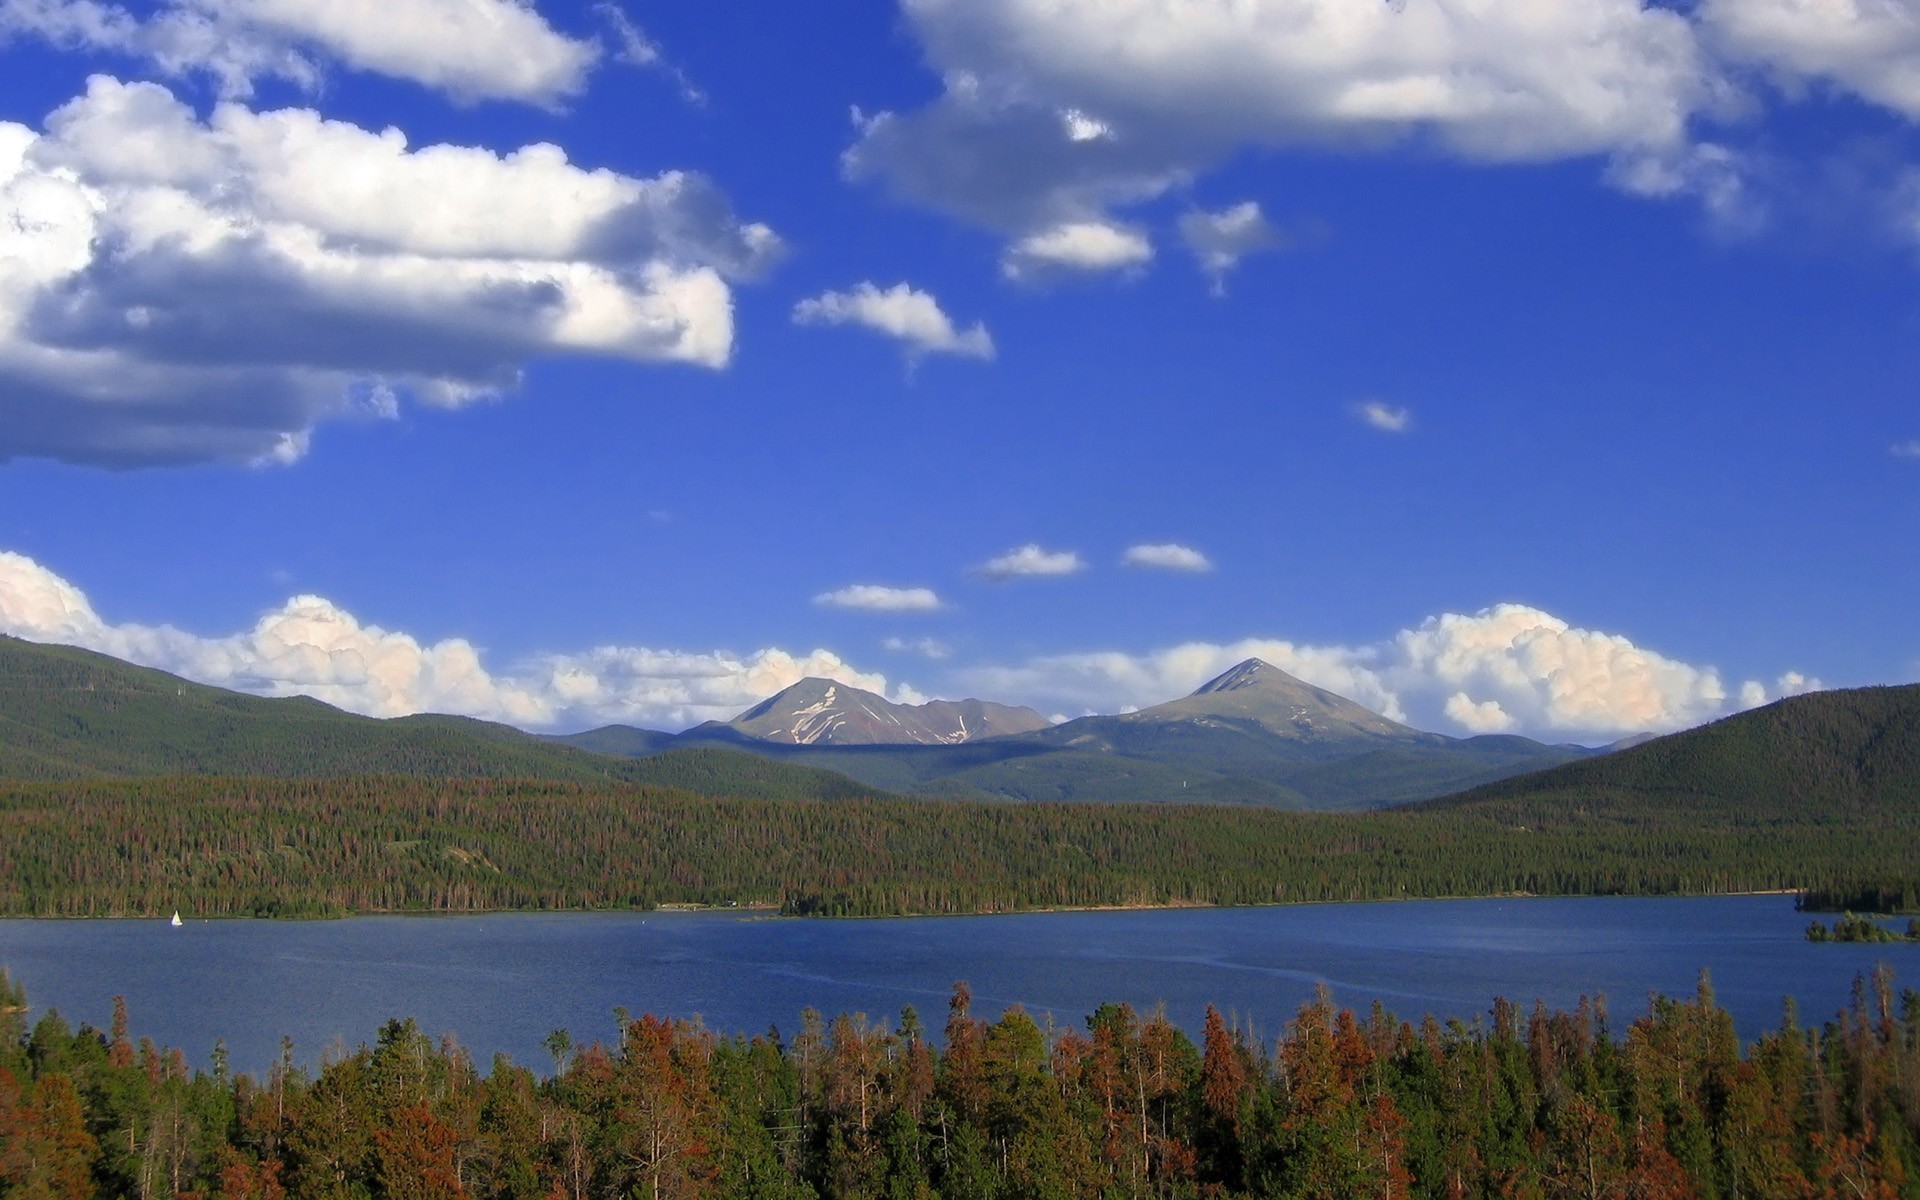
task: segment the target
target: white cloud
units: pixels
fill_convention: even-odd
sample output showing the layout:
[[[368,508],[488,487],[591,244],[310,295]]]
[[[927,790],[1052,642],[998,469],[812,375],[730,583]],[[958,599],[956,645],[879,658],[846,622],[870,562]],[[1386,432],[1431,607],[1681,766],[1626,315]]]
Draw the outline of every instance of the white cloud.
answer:
[[[31,35],[62,48],[109,52],[145,58],[166,74],[209,73],[229,96],[250,96],[255,80],[280,77],[313,89],[329,63],[415,82],[463,101],[506,99],[551,106],[580,92],[601,51],[595,42],[559,34],[531,5],[511,0],[165,0],[146,16],[102,0],[0,0],[0,39]]]
[[[1123,553],[1122,565],[1195,573],[1213,570],[1213,563],[1200,551],[1175,543],[1141,544],[1130,547]]]
[[[1818,678],[1806,676],[1796,671],[1788,671],[1776,679],[1775,692],[1776,696],[1783,698],[1807,694],[1813,692],[1826,690],[1826,685]]]
[[[881,114],[865,122],[842,164],[849,178],[878,181],[896,195],[1020,237],[1070,223],[1110,222],[1114,210],[1164,194],[1249,147],[1331,146],[1375,150],[1410,143],[1475,162],[1537,162],[1588,157],[1614,163],[1687,161],[1695,141],[1690,126],[1700,114],[1731,111],[1733,91],[1701,48],[1686,15],[1644,0],[1399,0],[1389,3],[1338,0],[904,0],[906,17],[945,86],[937,101],[913,112]],[[1075,113],[1097,121],[1105,136],[1084,136],[1091,126],[1062,116]]]
[[[1601,733],[1664,731],[1692,725],[1725,711],[1726,694],[1717,672],[1673,660],[1637,646],[1622,636],[1575,628],[1559,618],[1528,606],[1504,604],[1470,616],[1445,614],[1397,636],[1385,675],[1398,691],[1418,691],[1435,683],[1499,700],[1506,711],[1531,728]]]
[[[1397,434],[1409,431],[1413,416],[1408,408],[1389,405],[1379,400],[1369,400],[1357,405],[1354,413],[1367,425],[1382,432]]]
[[[755,275],[779,250],[768,228],[734,221],[722,196],[701,177],[673,171],[648,180],[572,165],[558,147],[536,144],[506,155],[448,144],[410,148],[400,130],[371,131],[302,109],[256,112],[229,102],[203,121],[162,86],[93,77],[86,93],[49,116],[44,134],[0,122],[0,379],[13,408],[0,432],[0,460],[24,454],[120,466],[221,459],[283,463],[299,457],[320,422],[394,415],[397,396],[453,407],[514,387],[524,359],[544,353],[722,366],[734,341],[730,277]]]
[[[1257,658],[1398,721],[1424,728],[1452,728],[1469,733],[1505,730],[1560,739],[1608,740],[1643,731],[1663,732],[1694,725],[1727,712],[1729,699],[1717,671],[1667,658],[1621,636],[1577,628],[1537,608],[1502,604],[1475,614],[1443,614],[1382,640],[1357,646],[1313,646],[1275,639],[1250,639],[1229,643],[1192,642],[1140,655],[1115,651],[1042,657],[1014,666],[985,667],[965,673],[968,687],[1047,711],[1116,711],[1126,705],[1147,706],[1184,694],[1242,660]]]
[[[1011,279],[1029,279],[1060,271],[1105,271],[1141,267],[1153,258],[1153,248],[1146,236],[1134,228],[1102,221],[1076,221],[1059,224],[1017,240],[1007,251],[1001,262],[1003,275]]]
[[[821,606],[852,610],[880,612],[926,612],[939,610],[943,605],[934,590],[925,587],[903,588],[869,584],[858,584],[814,596],[814,603]]]
[[[909,703],[921,692],[854,667],[831,651],[692,652],[624,646],[540,655],[496,671],[465,638],[427,641],[368,623],[318,595],[296,595],[238,633],[208,637],[171,627],[108,622],[79,588],[24,555],[0,551],[0,632],[30,640],[82,646],[211,684],[269,696],[308,695],[369,716],[451,712],[542,728],[577,728],[613,722],[673,728],[730,716],[807,676],[830,678]],[[1397,720],[1423,727],[1611,740],[1624,734],[1684,728],[1721,715],[1733,707],[1716,671],[1664,657],[1619,635],[1581,629],[1537,609],[1505,604],[1470,615],[1444,614],[1387,638],[1359,646],[1314,646],[1273,639],[1184,644],[1145,654],[1106,652],[1053,656],[959,673],[968,692],[1057,712],[1111,712],[1158,703],[1186,693],[1243,659],[1255,657]],[[1820,689],[1822,682],[1790,670],[1774,682],[1779,697]],[[938,656],[938,643],[889,639],[888,649]],[[1754,681],[1740,688],[1739,708],[1764,703],[1769,689]]]
[[[1050,552],[1031,542],[994,558],[976,568],[976,573],[993,580],[1006,580],[1024,577],[1055,577],[1075,574],[1085,569],[1086,564],[1077,552],[1067,551]]]
[[[1081,142],[1096,140],[1111,140],[1114,136],[1113,130],[1107,124],[1076,109],[1068,109],[1061,114],[1063,125],[1070,141]]]
[[[1915,459],[1920,459],[1920,439],[1896,444],[1891,447],[1891,453],[1897,457]]]
[[[1210,280],[1215,295],[1224,295],[1224,278],[1249,254],[1281,246],[1284,240],[1265,218],[1257,201],[1246,201],[1219,211],[1192,210],[1181,217],[1179,224],[1181,236]]]
[[[798,324],[852,325],[868,328],[900,342],[911,360],[927,354],[945,354],[991,360],[996,350],[984,324],[978,321],[969,329],[959,330],[930,293],[913,289],[903,282],[884,290],[869,282],[861,282],[848,292],[831,291],[796,303],[792,318]]]
[[[1778,700],[1818,691],[1825,690],[1827,685],[1817,678],[1807,676],[1797,671],[1787,671],[1777,678],[1771,690],[1760,681],[1752,680],[1743,683],[1739,691],[1737,707],[1742,710],[1750,709]]]
[[[1511,730],[1516,723],[1497,701],[1489,700],[1475,703],[1465,692],[1457,692],[1448,698],[1443,710],[1447,718],[1470,733],[1481,734],[1503,733]]]
[[[934,661],[944,660],[952,654],[951,646],[934,638],[926,637],[910,640],[898,637],[890,637],[882,644],[886,650],[896,653],[913,653]]]
[[[799,654],[771,648],[744,655],[727,652],[696,653],[617,646],[536,657],[502,674],[487,669],[477,648],[460,637],[430,643],[367,623],[319,596],[299,595],[261,616],[250,630],[208,638],[167,626],[109,623],[100,617],[80,589],[23,555],[0,551],[0,632],[36,641],[78,645],[213,685],[269,696],[306,695],[366,715],[389,717],[419,712],[457,713],[532,727],[578,728],[614,722],[673,728],[729,717],[805,677],[824,677],[885,695],[890,693],[886,676],[857,670],[828,650]],[[890,692],[896,700],[919,695],[903,685]]]
[[[1777,74],[1783,81],[1822,80],[1911,119],[1920,119],[1920,4],[1912,0],[1703,0],[1695,17],[1717,48],[1731,57],[1746,60]]]

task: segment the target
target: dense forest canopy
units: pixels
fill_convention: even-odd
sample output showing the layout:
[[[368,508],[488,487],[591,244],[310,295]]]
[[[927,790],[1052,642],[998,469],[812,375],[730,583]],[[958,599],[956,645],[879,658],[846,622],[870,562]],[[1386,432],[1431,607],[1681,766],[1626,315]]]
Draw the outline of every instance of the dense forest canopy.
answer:
[[[858,1015],[805,1014],[791,1038],[723,1036],[689,1021],[619,1014],[615,1044],[584,1043],[556,1029],[541,1073],[498,1057],[484,1073],[450,1035],[436,1043],[408,1020],[387,1023],[375,1044],[303,1071],[288,1053],[263,1079],[232,1074],[218,1049],[210,1072],[190,1070],[184,1055],[133,1038],[121,1004],[109,1030],[72,1029],[51,1011],[27,1027],[25,999],[0,976],[0,1196],[131,1200],[585,1200],[589,1197],[934,1200],[1131,1200],[1214,1197],[1698,1200],[1898,1200],[1920,1182],[1920,994],[1899,992],[1885,969],[1856,983],[1852,1005],[1820,1027],[1803,1029],[1793,1017],[1743,1051],[1705,976],[1693,999],[1660,998],[1622,1030],[1599,1001],[1562,1013],[1494,1001],[1489,1018],[1469,1024],[1339,1010],[1325,994],[1304,1005],[1276,1042],[1257,1041],[1211,1008],[1198,1045],[1158,1014],[1104,1005],[1079,1028],[1044,1029],[1017,1006],[986,1020],[956,986],[938,1048],[911,1008],[890,1028]]]
[[[1816,888],[1841,896],[1872,887],[1910,902],[1920,891],[1920,814],[1894,809],[1834,816],[1761,806],[1692,810],[1545,808],[1520,819],[1500,801],[1355,814],[1305,814],[1217,806],[992,804],[891,799],[820,801],[721,799],[654,787],[405,778],[297,780],[179,777],[90,783],[0,785],[0,914],[41,916],[190,915],[320,915],[365,912],[644,907],[662,903],[765,904],[796,913],[839,915],[988,912],[1059,906],[1241,904],[1514,894],[1693,894]]]

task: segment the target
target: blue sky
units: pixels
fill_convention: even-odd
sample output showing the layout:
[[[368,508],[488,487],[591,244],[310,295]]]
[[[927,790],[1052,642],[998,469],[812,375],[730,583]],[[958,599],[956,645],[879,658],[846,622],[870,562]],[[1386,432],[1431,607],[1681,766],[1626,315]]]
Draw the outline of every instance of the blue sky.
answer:
[[[1251,653],[1425,728],[1589,740],[1687,725],[1796,690],[1920,678],[1919,567],[1920,2],[1854,7],[1753,0],[1647,7],[1630,0],[1197,3],[1168,0],[924,0],[829,7],[744,2],[508,5],[502,0],[174,0],[126,9],[80,0],[0,0],[0,580],[0,631],[100,648],[230,687],[314,694],[366,713],[453,709],[548,729],[619,721],[669,727],[730,713],[811,671],[912,698],[980,694],[1073,715],[1165,700]]]

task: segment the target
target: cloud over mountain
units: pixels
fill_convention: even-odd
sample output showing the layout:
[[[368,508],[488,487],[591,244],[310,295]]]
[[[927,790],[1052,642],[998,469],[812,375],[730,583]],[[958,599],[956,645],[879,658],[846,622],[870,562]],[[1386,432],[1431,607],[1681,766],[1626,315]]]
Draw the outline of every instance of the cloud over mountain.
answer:
[[[19,454],[123,466],[214,460],[290,461],[302,455],[313,428],[327,420],[392,416],[396,395],[451,407],[515,387],[523,361],[534,355],[580,355],[720,367],[734,344],[730,279],[756,275],[780,249],[771,229],[737,221],[716,189],[701,176],[672,171],[649,179],[577,167],[554,145],[531,145],[509,154],[447,144],[410,148],[398,129],[375,132],[297,108],[264,113],[223,103],[204,121],[165,87],[94,76],[85,93],[49,116],[44,133],[0,122],[0,381],[13,405],[0,434],[0,461]]]
[[[1190,690],[1237,663],[1254,657],[1390,717],[1422,727],[1474,733],[1517,731],[1535,735],[1610,740],[1624,734],[1681,729],[1724,714],[1735,707],[1717,670],[1671,659],[1618,635],[1578,628],[1539,609],[1508,603],[1471,614],[1442,614],[1380,641],[1353,646],[1316,646],[1275,639],[1187,643],[1143,654],[1116,651],[1043,656],[1019,664],[978,668],[964,673],[965,686],[1054,710],[1108,712],[1149,705]],[[1742,708],[1765,701],[1768,690],[1756,684],[1740,699]]]
[[[308,695],[356,712],[383,717],[430,711],[464,714],[532,727],[579,728],[613,722],[672,728],[726,718],[807,677],[831,679],[911,704],[926,698],[913,688],[861,670],[826,649],[799,654],[773,647],[746,654],[615,646],[533,656],[504,670],[487,666],[479,649],[463,637],[432,642],[370,624],[318,595],[294,596],[239,633],[208,637],[175,628],[106,621],[79,588],[26,556],[0,550],[0,634],[77,645],[212,684],[269,696]],[[1236,664],[1255,657],[1397,721],[1469,733],[1512,732],[1600,741],[1638,732],[1673,730],[1824,685],[1793,671],[1770,687],[1750,681],[1731,697],[1717,670],[1672,659],[1619,635],[1580,628],[1536,608],[1506,603],[1471,614],[1441,614],[1379,641],[1353,646],[1317,646],[1276,639],[1186,643],[1143,654],[1114,651],[1041,656],[1018,664],[967,668],[947,681],[1000,702],[1048,706],[1042,711],[1118,713],[1183,695]],[[948,646],[892,638],[886,648],[942,658]]]
[[[745,655],[721,651],[701,653],[616,645],[533,657],[503,672],[484,665],[480,649],[462,637],[430,642],[370,624],[316,594],[296,596],[266,613],[249,629],[223,636],[201,636],[172,627],[109,622],[99,615],[81,590],[28,557],[0,550],[0,632],[32,640],[78,645],[202,682],[267,696],[307,695],[355,712],[384,718],[420,712],[456,713],[532,727],[578,728],[618,721],[674,729],[711,719],[723,719],[806,677],[830,678],[877,693],[890,694],[885,676],[858,670],[825,649],[800,655],[772,647]],[[892,697],[908,701],[918,698],[910,689],[894,689]]]

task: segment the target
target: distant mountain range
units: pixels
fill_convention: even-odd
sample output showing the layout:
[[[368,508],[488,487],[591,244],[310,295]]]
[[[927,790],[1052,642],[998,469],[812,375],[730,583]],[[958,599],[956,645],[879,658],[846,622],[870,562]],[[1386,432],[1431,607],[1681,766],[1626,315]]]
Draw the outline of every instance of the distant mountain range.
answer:
[[[969,700],[909,707],[832,680],[805,679],[726,723],[712,722],[676,735],[616,725],[554,739],[577,748],[642,757],[689,746],[723,746],[837,772],[889,792],[995,799],[1227,802],[1309,809],[1368,808],[1427,798],[1598,754],[1587,747],[1545,744],[1510,735],[1456,739],[1409,728],[1255,658],[1241,663],[1188,696],[1129,714],[1090,716],[1052,726],[1035,711]]]
[[[0,779],[67,780],[166,775],[272,776],[298,778],[386,775],[446,778],[534,779],[590,784],[614,781],[746,797],[839,799],[873,794],[874,788],[829,772],[714,747],[694,747],[640,759],[606,756],[564,746],[507,726],[460,717],[425,715],[383,720],[354,715],[309,698],[263,698],[210,687],[90,651],[0,636]]]
[[[305,698],[266,699],[205,686],[89,651],[0,637],[0,779],[64,780],[167,775],[330,777],[382,775],[640,784],[742,798],[842,800],[883,792],[1037,800],[1230,802],[1321,809],[1373,807],[1414,800],[1495,812],[1517,827],[1538,829],[1582,814],[1633,825],[1683,812],[1736,827],[1816,812],[1844,821],[1920,810],[1920,685],[1831,691],[1793,698],[1665,738],[1633,738],[1599,750],[1501,736],[1456,739],[1412,729],[1252,659],[1182,698],[1138,712],[992,734],[1006,723],[1031,726],[1038,714],[975,701],[907,707],[841,684],[799,684],[736,718],[674,734],[616,726],[563,738],[541,738],[503,725],[443,715],[372,720]],[[935,741],[837,743],[882,735]],[[754,735],[756,727],[797,740],[782,742]]]

